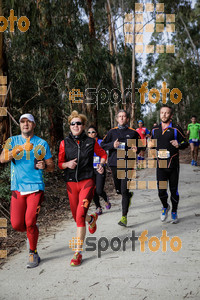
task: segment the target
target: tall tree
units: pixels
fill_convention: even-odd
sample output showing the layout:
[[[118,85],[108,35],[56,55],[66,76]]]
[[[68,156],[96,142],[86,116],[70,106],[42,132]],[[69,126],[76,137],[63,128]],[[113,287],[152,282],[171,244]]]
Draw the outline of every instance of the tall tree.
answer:
[[[4,33],[2,32],[0,32],[0,76],[8,77],[7,76],[7,68],[5,56],[4,47]],[[0,145],[3,145],[6,139],[8,138],[9,134],[9,117],[3,116],[0,115]],[[5,96],[6,95],[0,95],[0,107],[9,107],[9,95]],[[0,16],[3,16],[3,5],[2,0],[0,0]],[[0,82],[0,85],[3,85],[3,82]]]

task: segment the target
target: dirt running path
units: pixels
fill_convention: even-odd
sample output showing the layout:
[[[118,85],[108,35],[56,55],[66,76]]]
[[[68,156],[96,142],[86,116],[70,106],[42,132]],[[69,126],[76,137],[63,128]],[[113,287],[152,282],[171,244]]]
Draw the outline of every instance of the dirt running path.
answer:
[[[180,196],[179,215],[180,223],[176,225],[170,224],[170,216],[166,223],[160,223],[160,211],[161,207],[156,190],[136,190],[128,216],[128,228],[120,227],[117,223],[121,216],[121,205],[119,195],[112,199],[112,209],[98,218],[98,229],[95,235],[98,242],[101,237],[106,237],[109,241],[114,237],[119,237],[122,241],[127,237],[131,237],[133,229],[138,237],[144,230],[148,230],[148,239],[154,236],[161,237],[162,230],[166,230],[170,239],[177,235],[182,241],[182,249],[177,252],[172,252],[169,241],[166,253],[160,249],[156,252],[151,252],[148,248],[148,242],[145,242],[145,253],[140,252],[140,241],[135,241],[135,251],[132,251],[132,243],[129,239],[126,245],[126,251],[112,251],[110,243],[107,251],[101,253],[101,257],[97,258],[98,252],[83,251],[83,257],[84,261],[80,267],[72,268],[69,264],[73,254],[68,245],[69,241],[74,235],[76,231],[76,226],[72,220],[68,220],[62,223],[56,233],[39,240],[38,250],[42,260],[38,268],[26,270],[27,250],[25,249],[20,253],[10,258],[0,271],[0,299],[13,300],[40,299],[44,300],[77,299],[134,299],[139,300],[154,299],[200,299],[200,177],[200,168],[182,164],[181,169],[179,190]],[[140,172],[140,180],[155,180],[154,170],[147,169]]]

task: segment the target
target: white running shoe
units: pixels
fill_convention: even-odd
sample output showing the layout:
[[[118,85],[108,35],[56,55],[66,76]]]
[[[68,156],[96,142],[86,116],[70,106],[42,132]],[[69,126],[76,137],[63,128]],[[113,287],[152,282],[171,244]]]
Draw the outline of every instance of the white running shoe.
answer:
[[[169,210],[170,210],[170,206],[169,203],[167,208],[164,208],[163,206],[161,216],[161,221],[163,222],[167,219]]]

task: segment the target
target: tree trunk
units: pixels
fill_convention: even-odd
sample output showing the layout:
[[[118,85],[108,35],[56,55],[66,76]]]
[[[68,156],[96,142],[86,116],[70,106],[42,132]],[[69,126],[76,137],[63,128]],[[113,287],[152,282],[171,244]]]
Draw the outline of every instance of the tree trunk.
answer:
[[[90,48],[91,56],[92,58],[93,48],[93,44],[95,41],[95,27],[94,18],[92,10],[92,0],[87,0],[88,11],[89,15],[89,22],[88,27],[89,25],[90,43]],[[87,112],[89,117],[89,121],[97,127],[98,123],[97,119],[98,119],[97,107],[96,104],[88,104],[86,105],[87,109]]]
[[[112,108],[109,102],[109,107],[110,121],[110,125],[112,129],[114,126],[113,115]]]
[[[60,113],[60,111],[55,108],[54,109],[49,105],[47,112],[49,124],[48,131],[49,129],[50,139],[50,145],[52,153],[55,153],[55,150],[57,150],[58,142],[62,140],[64,135],[63,130],[63,117]],[[39,11],[39,25],[41,29],[42,34],[40,36],[42,46],[44,55],[46,55],[49,59],[48,55],[49,51],[49,42],[46,41],[45,34],[45,28],[53,26],[52,25],[51,16],[47,16],[41,0],[37,0],[37,7]],[[44,91],[45,96],[50,104],[50,98],[49,96],[51,92],[51,91],[50,87],[48,91]],[[48,81],[47,83],[44,77],[44,81],[43,83],[44,85],[48,85]],[[38,90],[41,84],[38,80]],[[60,97],[57,93],[56,97]],[[52,64],[52,61],[48,62]]]
[[[185,29],[189,39],[191,43],[193,49],[196,56],[199,67],[200,67],[200,63],[199,54],[197,49],[192,39],[190,34],[184,21],[182,17],[181,16],[180,14],[179,17]]]
[[[107,5],[108,17],[110,14],[110,25],[112,37],[113,45],[114,54],[115,54],[117,70],[119,78],[121,94],[121,97],[124,108],[126,108],[125,101],[124,88],[123,79],[122,75],[121,70],[117,56],[116,57],[117,51],[117,44],[115,30],[115,24],[112,15],[111,7],[110,2],[110,0],[107,0]],[[117,114],[119,107],[118,103],[116,103],[115,106],[115,114]]]
[[[92,10],[92,0],[87,0],[89,15],[89,30],[90,36],[91,38],[95,38],[95,29],[94,22],[94,18]]]
[[[135,120],[135,24],[134,27],[133,36],[133,40],[132,57],[132,83],[131,81],[132,87],[132,99],[130,109],[130,127],[133,127]],[[133,17],[133,21],[135,22],[135,14]]]
[[[124,23],[124,1],[122,0],[121,8],[122,8],[123,23],[123,29],[124,43],[124,55],[126,56],[127,55],[126,50],[126,42],[125,38]]]
[[[110,6],[108,2],[107,2],[106,6],[107,12],[108,22],[109,28],[108,26],[109,32],[109,48],[110,54],[113,58],[115,53],[114,47],[113,38],[114,37],[113,32],[111,16]],[[112,81],[114,88],[117,88],[117,74],[116,67],[111,61],[110,65],[111,69],[111,73]],[[112,108],[109,101],[109,106],[110,116],[112,117],[111,124],[112,124],[111,127],[112,128],[114,124],[113,123],[113,115]],[[117,114],[119,107],[118,103],[115,103],[114,108],[115,114]],[[115,121],[116,123],[116,120]]]
[[[8,116],[0,116],[0,145],[3,145],[6,140],[9,136],[9,120]],[[1,32],[0,35],[0,76],[5,76],[7,68],[5,64],[3,49],[3,32]],[[0,107],[2,107],[5,99],[5,95],[0,95]],[[3,16],[2,1],[3,0],[0,0],[0,15]],[[3,105],[6,107],[8,107],[9,100],[9,96],[8,94],[6,101],[7,104]]]
[[[59,118],[56,114],[53,108],[51,107],[49,107],[48,112],[49,126],[50,140],[50,144],[52,152],[53,153],[55,153],[55,151],[58,145],[58,141],[59,143],[62,139],[63,141],[63,121],[62,117]]]
[[[110,54],[113,58],[114,54],[113,37],[113,36],[111,20],[111,16],[109,6],[110,5],[106,4],[108,20],[109,38],[109,48]],[[117,79],[116,68],[113,63],[110,64],[111,68],[111,75],[114,88],[115,87],[117,87]]]

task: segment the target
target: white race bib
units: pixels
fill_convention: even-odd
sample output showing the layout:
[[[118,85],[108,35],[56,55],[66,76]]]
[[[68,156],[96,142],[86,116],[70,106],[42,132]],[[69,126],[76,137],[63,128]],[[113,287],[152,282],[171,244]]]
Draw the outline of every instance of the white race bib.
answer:
[[[98,156],[94,156],[93,159],[93,166],[96,170],[98,164],[100,163],[100,157]]]
[[[170,157],[170,152],[164,149],[158,151],[158,156],[157,154],[158,158],[162,159],[166,159]]]
[[[117,149],[120,149],[125,150],[125,143],[124,142],[120,142],[120,143]]]

